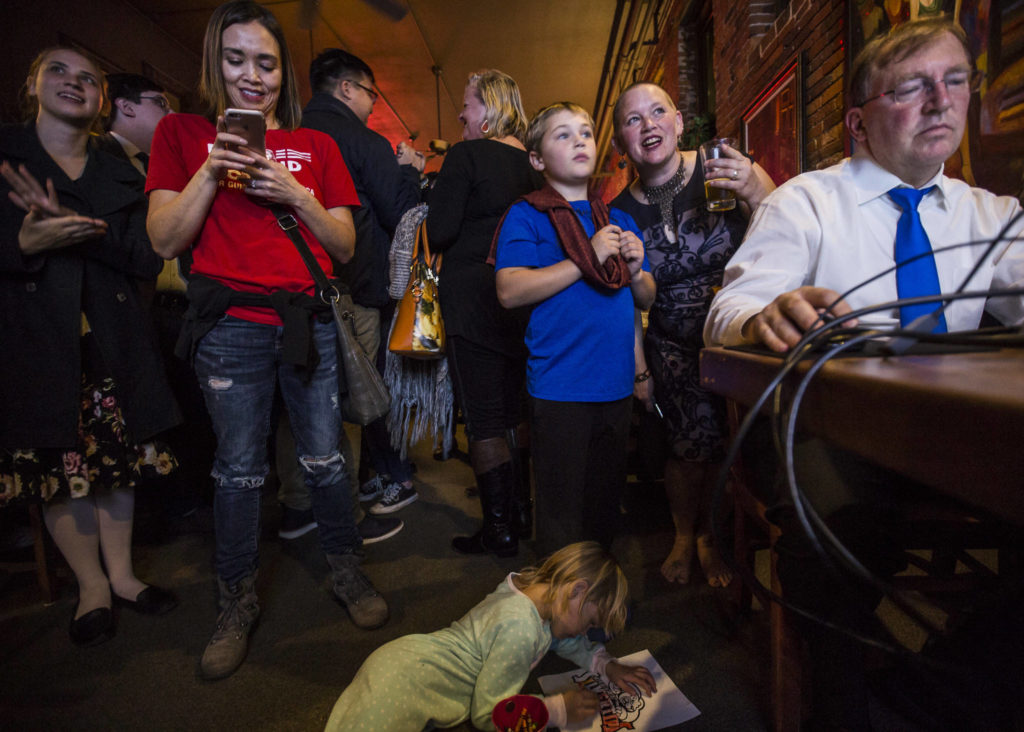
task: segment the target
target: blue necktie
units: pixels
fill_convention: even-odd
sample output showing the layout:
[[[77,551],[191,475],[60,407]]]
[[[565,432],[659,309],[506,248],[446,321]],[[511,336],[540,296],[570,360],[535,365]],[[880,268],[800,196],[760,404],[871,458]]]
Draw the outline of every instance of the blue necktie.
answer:
[[[917,255],[928,254],[908,264],[899,267],[896,271],[898,298],[906,298],[941,294],[936,266],[927,234],[923,228],[917,208],[922,198],[936,186],[922,190],[900,187],[888,191],[888,196],[903,210],[897,225],[894,256],[895,262],[899,264]],[[941,307],[941,303],[918,304],[900,307],[900,324],[905,328],[921,316],[931,313]],[[936,333],[948,332],[944,314],[940,313],[937,324],[932,331]]]

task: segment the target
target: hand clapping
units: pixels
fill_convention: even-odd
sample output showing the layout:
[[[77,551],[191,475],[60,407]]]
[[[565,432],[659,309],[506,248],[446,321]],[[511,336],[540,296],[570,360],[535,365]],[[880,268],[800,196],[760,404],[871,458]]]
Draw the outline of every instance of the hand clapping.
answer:
[[[108,224],[103,220],[78,215],[71,209],[61,206],[52,180],[47,179],[45,190],[23,164],[15,168],[5,161],[0,166],[0,173],[10,186],[9,198],[17,206],[27,212],[19,232],[19,247],[24,254],[29,255],[52,249],[64,247],[103,235],[108,231]]]

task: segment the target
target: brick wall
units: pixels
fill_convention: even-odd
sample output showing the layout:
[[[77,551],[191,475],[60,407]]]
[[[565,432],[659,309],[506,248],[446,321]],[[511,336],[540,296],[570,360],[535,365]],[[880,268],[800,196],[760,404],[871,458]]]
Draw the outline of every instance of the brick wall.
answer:
[[[694,25],[680,24],[678,28],[677,44],[679,89],[675,97],[677,108],[682,111],[684,120],[689,120],[699,114],[699,108],[697,91],[698,87],[698,65],[697,52],[698,46],[697,29]]]
[[[651,57],[652,61],[647,68],[630,78],[623,80],[624,86],[635,81],[646,80],[655,80],[664,88],[671,98],[679,100],[682,95],[689,94],[696,98],[687,79],[685,69],[690,62],[683,57],[684,49],[681,42],[681,30],[676,26],[663,33]],[[610,150],[601,164],[591,184],[592,193],[608,202],[631,182],[635,176],[635,171],[626,158]],[[609,103],[614,104],[615,97]]]
[[[740,139],[742,113],[786,66],[800,53],[805,54],[803,103],[805,123],[804,149],[806,169],[817,169],[837,162],[844,155],[843,90],[845,27],[845,3],[841,0],[765,0],[748,2],[744,0],[712,0],[714,19],[718,135]]]

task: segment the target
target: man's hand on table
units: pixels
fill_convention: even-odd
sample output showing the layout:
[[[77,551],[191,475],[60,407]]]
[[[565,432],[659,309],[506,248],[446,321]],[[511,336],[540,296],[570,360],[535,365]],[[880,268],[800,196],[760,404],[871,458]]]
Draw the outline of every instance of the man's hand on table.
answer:
[[[844,301],[836,302],[840,294],[828,288],[805,286],[779,295],[758,314],[747,321],[742,328],[742,335],[749,341],[762,343],[772,351],[785,352],[798,343],[806,330],[821,324],[820,316],[830,305],[833,316],[840,317],[851,312],[850,306]],[[847,322],[847,326],[857,325],[854,319]]]

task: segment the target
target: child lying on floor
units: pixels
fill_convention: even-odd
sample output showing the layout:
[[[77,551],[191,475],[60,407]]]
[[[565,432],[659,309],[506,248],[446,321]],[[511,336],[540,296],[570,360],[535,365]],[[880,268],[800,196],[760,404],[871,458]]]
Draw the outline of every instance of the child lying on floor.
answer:
[[[579,542],[555,551],[541,566],[510,574],[489,596],[448,628],[429,634],[408,635],[385,644],[370,655],[336,703],[327,724],[327,730],[407,731],[453,727],[469,719],[479,730],[491,729],[491,710],[501,700],[519,692],[533,668],[550,649],[579,666],[602,674],[623,689],[632,683],[649,695],[657,690],[652,675],[645,667],[620,664],[601,645],[590,642],[585,635],[590,628],[601,627],[608,633],[620,632],[626,619],[627,580],[613,557],[595,542]],[[553,727],[583,721],[598,713],[598,695],[579,688],[565,693],[543,698]]]

